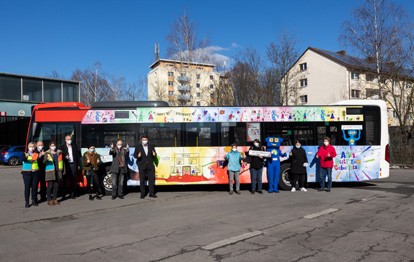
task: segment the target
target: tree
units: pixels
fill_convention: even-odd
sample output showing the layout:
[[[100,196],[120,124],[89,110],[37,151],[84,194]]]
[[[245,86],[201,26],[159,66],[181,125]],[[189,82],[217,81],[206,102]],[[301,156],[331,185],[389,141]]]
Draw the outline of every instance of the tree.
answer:
[[[272,65],[274,71],[276,75],[280,80],[280,92],[281,90],[280,99],[282,104],[287,105],[292,104],[296,105],[299,101],[299,93],[298,78],[300,75],[300,70],[290,70],[294,63],[297,61],[299,54],[297,47],[299,40],[294,36],[286,31],[279,37],[278,42],[269,43],[271,44],[267,47],[267,54],[268,58]]]

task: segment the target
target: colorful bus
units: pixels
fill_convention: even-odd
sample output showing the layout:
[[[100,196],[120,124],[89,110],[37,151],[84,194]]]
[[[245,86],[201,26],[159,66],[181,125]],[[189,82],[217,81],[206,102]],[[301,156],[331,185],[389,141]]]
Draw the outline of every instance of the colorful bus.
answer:
[[[150,142],[156,146],[158,157],[156,172],[156,185],[196,184],[228,184],[227,169],[222,167],[225,154],[230,151],[230,145],[236,142],[241,152],[246,152],[254,139],[265,141],[266,137],[280,137],[284,139],[280,151],[289,153],[296,139],[301,140],[310,164],[307,168],[307,182],[318,182],[318,162],[315,155],[325,136],[329,136],[338,153],[334,160],[333,182],[364,181],[389,177],[389,141],[386,103],[379,100],[348,100],[331,105],[315,106],[271,106],[249,107],[170,107],[164,102],[99,102],[90,107],[86,107],[79,103],[53,103],[34,106],[28,137],[30,141],[42,140],[47,145],[51,139],[63,143],[65,135],[73,135],[83,154],[91,144],[95,146],[97,151],[103,158],[102,184],[106,191],[111,191],[111,175],[106,171],[113,159],[109,154],[109,146],[119,138],[130,145],[127,186],[139,186],[139,174],[133,155],[135,146],[143,134],[148,135]],[[279,187],[283,189],[290,189],[289,176],[290,163],[288,156],[282,159]],[[240,178],[242,183],[250,183],[249,164],[243,163]],[[266,182],[266,168],[263,168],[263,181]]]

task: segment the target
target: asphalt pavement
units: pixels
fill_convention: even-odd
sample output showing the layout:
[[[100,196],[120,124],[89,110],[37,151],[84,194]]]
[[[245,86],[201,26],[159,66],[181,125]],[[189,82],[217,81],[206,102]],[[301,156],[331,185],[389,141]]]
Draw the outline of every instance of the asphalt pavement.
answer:
[[[276,194],[251,195],[245,186],[241,195],[229,195],[222,186],[184,187],[164,187],[159,190],[157,199],[139,199],[139,193],[133,192],[126,195],[124,200],[119,199],[113,200],[107,196],[100,200],[90,201],[87,195],[65,201],[59,206],[49,206],[42,202],[38,207],[24,208],[23,183],[18,167],[0,166],[1,189],[0,196],[0,261],[291,261],[414,261],[414,170],[401,169],[391,170],[390,178],[366,183],[335,184],[331,193],[319,192],[314,188],[309,188],[307,192],[283,192]]]

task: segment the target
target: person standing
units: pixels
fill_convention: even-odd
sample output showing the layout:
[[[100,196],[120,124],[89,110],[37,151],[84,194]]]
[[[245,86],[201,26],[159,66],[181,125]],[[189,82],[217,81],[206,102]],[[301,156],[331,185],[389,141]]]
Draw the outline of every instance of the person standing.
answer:
[[[24,183],[24,187],[25,207],[28,208],[30,207],[29,202],[30,192],[32,199],[32,206],[38,206],[37,195],[38,183],[39,171],[38,160],[39,154],[35,150],[35,143],[30,142],[27,147],[28,151],[24,154],[21,174],[23,178]]]
[[[155,184],[155,168],[154,161],[157,157],[157,154],[153,145],[148,143],[148,137],[145,135],[141,135],[141,144],[137,145],[135,148],[134,156],[137,160],[138,170],[139,168],[140,183],[141,199],[144,199],[146,195],[145,184],[145,180],[148,179],[149,197],[157,198],[154,190]]]
[[[232,195],[233,193],[233,181],[234,179],[236,185],[236,189],[234,191],[235,193],[240,195],[240,181],[239,177],[240,173],[242,157],[241,153],[237,150],[237,144],[233,143],[231,146],[232,148],[230,152],[226,154],[225,158],[228,162],[227,168],[228,166],[229,184],[229,194]]]
[[[301,144],[299,140],[298,139],[295,143],[295,147],[291,150],[290,154],[291,164],[291,173],[292,177],[291,186],[292,184],[291,192],[295,192],[296,190],[296,184],[298,181],[298,186],[299,190],[303,192],[307,192],[306,188],[304,186],[306,175],[307,175],[306,168],[308,165],[308,161],[307,159],[305,150],[303,149]]]
[[[48,184],[47,189],[47,200],[49,206],[60,205],[59,201],[57,200],[58,192],[59,180],[60,182],[62,178],[63,166],[63,159],[61,150],[56,148],[56,144],[53,140],[49,145],[49,149],[45,152],[44,160],[45,168],[45,180]]]
[[[251,194],[258,192],[259,194],[263,194],[262,187],[262,175],[264,163],[264,157],[262,156],[252,156],[248,153],[252,150],[257,151],[266,151],[266,148],[260,145],[260,141],[261,140],[255,139],[253,144],[246,153],[250,157],[251,161],[250,164],[251,186]],[[256,183],[257,185],[257,192],[256,189]]]
[[[334,147],[330,144],[330,138],[325,136],[324,141],[324,145],[319,147],[316,157],[320,160],[320,189],[317,191],[324,191],[325,189],[325,185],[326,177],[328,177],[328,186],[326,190],[326,192],[330,192],[332,187],[332,177],[333,159],[336,155],[336,151]]]
[[[124,199],[123,192],[124,176],[127,172],[127,166],[126,159],[129,154],[129,147],[127,143],[125,149],[123,146],[123,142],[120,138],[116,143],[116,147],[111,143],[111,148],[109,154],[112,155],[113,159],[110,169],[111,174],[112,178],[112,200],[117,198]]]
[[[76,199],[75,189],[76,191],[76,180],[78,171],[80,155],[80,152],[77,145],[72,141],[72,137],[69,135],[65,137],[65,145],[63,145],[61,149],[62,151],[64,163],[64,187],[62,199],[63,200],[65,199],[67,190],[65,186],[69,181],[69,193],[72,199]]]
[[[97,152],[96,154],[95,147],[91,145],[88,149],[88,151],[83,154],[82,161],[83,170],[84,170],[87,180],[88,186],[89,200],[94,200],[94,198],[99,199],[97,200],[102,200],[101,196],[100,184],[99,180],[98,175],[100,160],[100,156]],[[96,196],[92,196],[92,192],[94,192]]]
[[[39,174],[40,194],[40,202],[42,202],[46,201],[46,194],[47,188],[46,190],[45,171],[45,164],[44,157],[45,153],[44,149],[44,145],[43,141],[37,141],[36,143],[36,147],[35,151],[39,154],[38,164],[39,168]]]

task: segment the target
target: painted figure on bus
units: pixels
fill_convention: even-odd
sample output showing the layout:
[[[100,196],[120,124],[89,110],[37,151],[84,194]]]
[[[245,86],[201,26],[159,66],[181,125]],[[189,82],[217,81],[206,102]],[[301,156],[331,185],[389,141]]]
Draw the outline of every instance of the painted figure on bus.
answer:
[[[278,187],[279,178],[280,174],[280,157],[287,157],[286,153],[282,153],[280,149],[280,146],[283,141],[283,138],[275,137],[268,137],[266,138],[267,146],[267,152],[271,152],[271,156],[267,161],[268,184],[269,186],[268,192],[273,194],[273,192],[277,193],[279,192]]]
[[[360,138],[360,130],[347,130],[348,136],[350,137],[347,137],[345,130],[342,130],[343,134],[343,136],[344,140],[348,142],[350,146],[354,146],[356,143]]]

